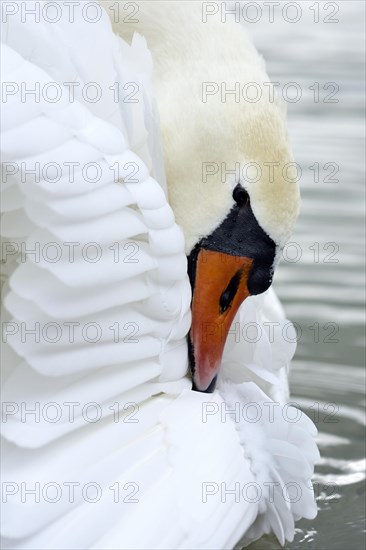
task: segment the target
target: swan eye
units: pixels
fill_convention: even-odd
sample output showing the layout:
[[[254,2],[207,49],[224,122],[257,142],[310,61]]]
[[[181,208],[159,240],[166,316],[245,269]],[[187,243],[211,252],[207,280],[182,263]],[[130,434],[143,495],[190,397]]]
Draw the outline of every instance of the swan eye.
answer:
[[[237,184],[233,191],[233,198],[237,205],[242,207],[247,205],[249,202],[249,195],[247,191],[239,184]]]

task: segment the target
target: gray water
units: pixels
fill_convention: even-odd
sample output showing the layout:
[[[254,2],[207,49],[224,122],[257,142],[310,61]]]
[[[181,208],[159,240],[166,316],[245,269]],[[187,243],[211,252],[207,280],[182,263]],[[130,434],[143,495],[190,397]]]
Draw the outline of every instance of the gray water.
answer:
[[[302,210],[294,236],[275,277],[275,286],[289,318],[297,323],[299,340],[291,377],[292,397],[315,422],[319,431],[319,443],[322,459],[316,468],[314,480],[319,511],[316,520],[298,522],[294,542],[286,544],[287,549],[344,549],[357,550],[365,547],[365,484],[364,411],[365,391],[364,350],[364,175],[365,157],[364,146],[364,36],[365,2],[329,2],[326,12],[324,3],[320,3],[319,23],[314,23],[313,2],[301,2],[302,16],[298,23],[289,23],[278,17],[272,24],[264,16],[255,24],[245,23],[259,50],[265,57],[269,74],[272,80],[280,83],[279,91],[289,82],[297,82],[302,90],[302,99],[293,103],[287,101],[289,126],[296,161],[301,165]],[[274,537],[265,537],[250,546],[250,550],[275,549],[281,548]],[[319,102],[314,101],[314,91],[309,88],[319,82]],[[315,162],[319,163],[319,181],[314,181]],[[326,17],[340,21],[333,23],[322,21]],[[288,96],[295,97],[294,89],[288,89]],[[326,89],[322,87],[330,82],[335,83]]]

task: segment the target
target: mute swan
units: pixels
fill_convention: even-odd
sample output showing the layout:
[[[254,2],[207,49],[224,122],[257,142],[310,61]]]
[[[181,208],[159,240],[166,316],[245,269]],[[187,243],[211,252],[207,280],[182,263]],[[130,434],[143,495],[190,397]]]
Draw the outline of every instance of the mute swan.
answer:
[[[287,370],[295,345],[279,337],[287,323],[273,292],[243,299],[269,287],[279,250],[290,234],[298,209],[298,187],[278,178],[270,182],[264,176],[255,183],[233,177],[225,183],[215,174],[207,187],[202,184],[202,162],[285,163],[292,161],[281,106],[265,101],[240,109],[218,100],[206,105],[198,100],[197,81],[218,78],[267,81],[262,61],[240,28],[217,25],[203,29],[195,9],[183,10],[180,3],[168,14],[162,5],[140,4],[141,25],[115,27],[127,41],[135,29],[145,36],[155,61],[154,71],[144,39],[135,34],[130,46],[113,34],[104,8],[96,24],[78,11],[72,23],[64,4],[57,22],[25,18],[22,3],[5,18],[4,40],[5,106],[2,122],[5,180],[3,194],[3,227],[7,280],[4,286],[4,330],[6,369],[4,392],[3,546],[9,548],[232,548],[244,535],[247,542],[274,531],[281,544],[293,538],[295,519],[315,516],[316,508],[310,480],[318,452],[313,439],[316,429],[305,415],[287,403]],[[166,198],[158,124],[151,83],[152,73],[159,108],[169,197],[177,222],[183,227],[184,238]],[[203,323],[218,326],[217,308],[221,307],[223,329],[210,350],[199,331]],[[194,289],[190,352],[196,391],[191,392],[186,337],[191,325],[191,292],[187,274],[186,253]],[[260,339],[244,339],[242,328],[254,324],[261,332]],[[138,102],[130,103],[115,91],[138,92]],[[187,16],[192,34],[188,42],[183,22]],[[28,2],[26,8],[37,10],[45,3]],[[213,392],[226,338],[217,390]],[[234,338],[227,337],[230,323],[234,320]],[[273,338],[266,335],[265,324],[271,326]],[[90,92],[97,93],[98,101],[91,100]]]

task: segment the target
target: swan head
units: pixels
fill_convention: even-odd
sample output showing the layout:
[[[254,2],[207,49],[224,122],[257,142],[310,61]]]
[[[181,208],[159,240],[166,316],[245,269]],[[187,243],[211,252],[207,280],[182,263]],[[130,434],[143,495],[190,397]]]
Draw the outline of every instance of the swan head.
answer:
[[[143,2],[136,26],[117,25],[117,30],[128,40],[135,30],[145,36],[154,60],[153,81],[159,112],[169,199],[177,221],[184,230],[189,274],[193,292],[191,329],[188,337],[190,362],[193,375],[193,388],[200,391],[213,391],[228,331],[238,309],[247,296],[264,292],[271,285],[274,269],[282,248],[290,236],[298,213],[299,193],[285,121],[285,108],[276,97],[262,59],[249,39],[242,26],[237,24],[223,24],[215,17],[203,23],[201,2]]]
[[[299,208],[299,191],[294,164],[286,128],[284,107],[277,101],[272,102],[263,100],[253,104],[230,101],[223,103],[220,97],[213,97],[205,103],[194,99],[187,89],[179,98],[182,111],[176,115],[170,114],[170,124],[163,131],[169,198],[177,220],[184,230],[189,274],[193,293],[192,302],[192,324],[188,339],[190,363],[193,377],[193,390],[209,392],[214,390],[228,331],[240,306],[247,296],[261,293],[269,288],[281,250],[291,235]]]

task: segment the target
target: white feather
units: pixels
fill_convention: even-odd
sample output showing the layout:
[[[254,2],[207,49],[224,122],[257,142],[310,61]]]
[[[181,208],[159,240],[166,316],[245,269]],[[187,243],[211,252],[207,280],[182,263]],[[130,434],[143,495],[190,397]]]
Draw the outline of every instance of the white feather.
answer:
[[[90,105],[78,91],[74,102],[21,102],[19,95],[9,97],[2,126],[3,162],[30,163],[58,162],[63,170],[60,180],[52,184],[25,174],[23,167],[6,182],[3,234],[20,252],[11,255],[5,267],[5,325],[14,335],[7,334],[5,350],[8,370],[3,399],[19,409],[9,411],[3,426],[4,460],[2,481],[20,489],[7,496],[1,529],[5,548],[55,548],[230,548],[245,534],[250,541],[273,529],[282,544],[293,537],[295,517],[315,517],[315,503],[308,485],[318,453],[313,440],[315,427],[303,415],[297,424],[286,423],[281,415],[254,423],[224,414],[228,408],[256,403],[264,411],[263,403],[278,399],[280,407],[287,401],[286,371],[295,346],[263,337],[255,344],[226,345],[222,369],[227,378],[213,395],[191,393],[187,369],[186,335],[190,325],[190,288],[186,272],[185,242],[166,198],[158,123],[151,88],[151,57],[142,38],[136,37],[130,47],[113,34],[106,14],[94,27],[78,16],[72,25],[63,17],[58,23],[22,24],[19,11],[4,28],[4,79],[28,85],[57,81],[64,91],[63,81],[102,82],[103,101]],[[301,484],[303,494],[299,502],[289,505],[278,488],[273,503],[265,494],[257,501],[221,492],[256,484],[263,489],[266,482],[282,485],[290,481]],[[264,298],[253,298],[239,313],[240,320],[262,325],[267,319],[285,322],[272,292]],[[50,240],[61,247],[70,240],[80,242],[73,263],[64,255],[55,263],[20,254],[21,245],[43,248]],[[117,81],[121,86],[132,80],[140,84],[141,100],[133,106],[114,102],[107,86]],[[63,164],[74,160],[80,163],[99,162],[103,176],[94,183],[86,182],[79,169],[72,184]],[[54,483],[61,487],[60,500],[21,498],[21,483],[28,488]],[[56,322],[63,332],[53,344],[50,337],[36,342],[22,333],[22,327],[33,328],[37,322],[43,327]],[[69,322],[98,324],[102,337],[92,344],[77,330],[72,344],[64,324]],[[137,244],[138,262],[115,262],[110,244]],[[127,341],[123,332],[116,343],[111,327],[116,322],[122,329],[132,322],[138,327],[137,341]],[[86,262],[79,247],[95,241],[102,249],[100,262]],[[123,165],[133,161],[140,167],[136,184],[123,181]],[[80,489],[89,483],[95,483],[102,493],[96,503],[87,502]],[[97,404],[100,417],[94,422],[81,413],[88,403]],[[119,162],[122,181],[115,183],[109,165]],[[50,421],[52,403],[61,406],[61,416],[56,422]],[[23,405],[39,407],[43,414],[25,416]],[[74,499],[69,499],[68,482],[78,483]],[[137,489],[137,502],[127,502],[131,487]],[[67,403],[77,403],[71,422]],[[114,502],[116,483],[120,489],[119,502]],[[208,483],[212,493],[202,495]]]

